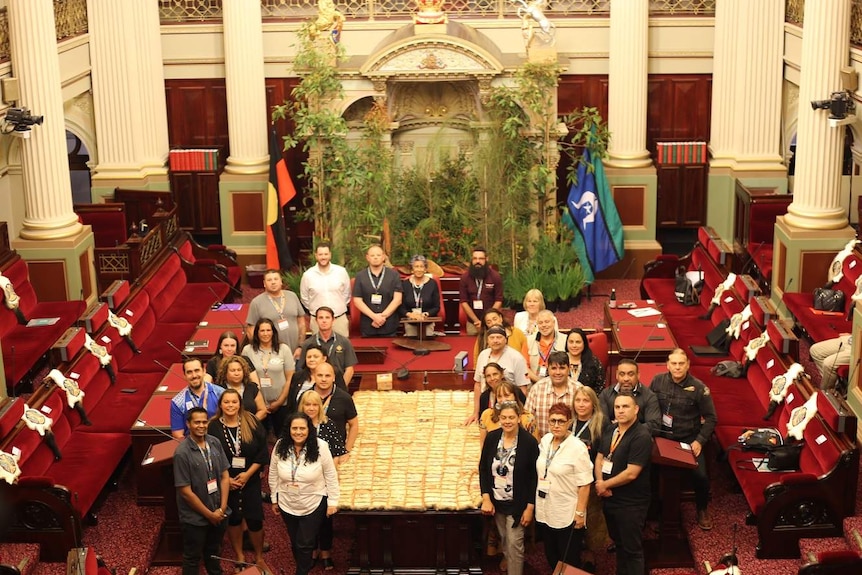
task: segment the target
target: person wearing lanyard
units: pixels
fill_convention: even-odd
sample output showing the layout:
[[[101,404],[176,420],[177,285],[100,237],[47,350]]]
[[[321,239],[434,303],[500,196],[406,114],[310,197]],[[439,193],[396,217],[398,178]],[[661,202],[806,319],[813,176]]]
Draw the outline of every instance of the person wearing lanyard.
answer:
[[[649,468],[652,450],[652,438],[647,428],[637,420],[638,407],[631,393],[622,392],[614,399],[614,410],[617,426],[610,432],[604,433],[594,467],[596,494],[603,499],[603,509],[609,533],[616,546],[616,575],[641,575],[645,572],[642,534],[651,497]]]
[[[401,307],[401,315],[409,319],[420,320],[424,318],[437,316],[440,312],[440,295],[437,283],[430,275],[426,275],[427,267],[427,259],[422,255],[413,255],[410,261],[412,273],[408,279],[402,280],[403,288],[403,295]],[[418,335],[417,325],[405,324],[405,336],[414,337]],[[427,336],[433,336],[435,331],[435,324],[431,323],[425,326]]]
[[[659,435],[661,427],[661,412],[658,399],[653,391],[639,382],[639,371],[637,363],[633,360],[628,358],[621,358],[618,363],[616,371],[616,384],[601,391],[599,398],[600,407],[607,420],[613,422],[613,402],[617,394],[624,391],[629,392],[634,396],[639,408],[638,420],[647,426],[653,436]]]
[[[551,431],[548,422],[549,409],[553,404],[560,403],[571,405],[574,392],[581,385],[569,377],[568,366],[568,358],[565,352],[556,351],[550,353],[548,361],[549,375],[536,383],[530,390],[527,397],[526,408],[536,416],[538,431],[541,437]]]
[[[575,438],[581,441],[588,449],[591,461],[595,462],[604,430],[609,424],[609,419],[605,417],[599,406],[599,399],[593,389],[587,386],[581,386],[575,391],[572,406],[574,417],[572,432]],[[591,496],[587,506],[587,522],[589,526],[586,534],[585,547],[582,552],[583,563],[582,568],[589,572],[595,572],[595,554],[606,549],[611,542],[604,517],[600,497]]]
[[[328,362],[327,354],[324,348],[316,343],[304,346],[304,351],[302,363],[303,367],[294,372],[290,385],[285,406],[287,413],[298,411],[298,401],[303,394],[314,387],[314,371],[320,363]],[[335,383],[336,387],[346,392],[350,392],[338,367],[333,366],[335,373]]]
[[[491,308],[502,309],[503,297],[503,283],[501,275],[489,266],[486,251],[483,247],[477,247],[472,250],[470,267],[461,275],[459,283],[459,299],[461,308],[468,321],[465,327],[468,335],[476,335],[481,327],[481,322],[486,311]]]
[[[496,408],[497,405],[507,402],[513,402],[517,403],[522,412],[519,422],[521,426],[529,432],[538,440],[542,437],[538,435],[535,417],[533,414],[523,408],[523,403],[518,394],[519,390],[513,383],[504,380],[499,382],[494,387],[494,393],[495,399],[494,406],[484,410],[479,418],[480,438],[480,444],[483,444],[488,432],[495,430],[500,428],[499,413]],[[488,367],[486,367],[486,377],[488,372]]]
[[[347,313],[351,298],[350,287],[350,278],[345,268],[332,262],[331,243],[323,241],[318,243],[314,253],[317,264],[306,270],[301,278],[300,291],[300,298],[303,305],[312,316],[310,328],[312,333],[317,333],[319,329],[317,313],[321,307],[327,307],[333,315],[332,329],[346,338],[349,334],[349,324]]]
[[[228,504],[232,512],[228,519],[227,534],[238,561],[245,561],[243,549],[243,523],[247,526],[249,536],[255,555],[255,564],[264,573],[272,573],[263,556],[263,510],[260,471],[268,462],[268,449],[265,430],[254,415],[244,409],[242,395],[235,389],[229,388],[222,394],[216,416],[209,422],[208,429],[209,435],[219,440],[222,448],[229,461],[230,490],[228,497]]]
[[[667,364],[668,371],[655,376],[649,387],[657,397],[661,413],[661,436],[674,440],[690,444],[693,455],[696,457],[698,466],[691,473],[695,496],[698,526],[703,530],[711,530],[712,523],[708,510],[708,504],[710,497],[710,482],[706,465],[706,458],[703,448],[710,439],[717,423],[717,417],[710,390],[703,382],[689,373],[690,362],[684,350],[676,349],[669,354]]]
[[[488,433],[482,448],[478,470],[482,497],[481,511],[484,515],[493,517],[498,530],[509,575],[522,575],[524,556],[524,531],[533,521],[536,496],[537,478],[535,462],[539,455],[538,443],[534,437],[519,425],[521,410],[516,402],[505,402],[498,405],[500,428]]]
[[[207,434],[209,415],[203,407],[193,407],[187,411],[186,419],[190,435],[177,446],[173,459],[174,482],[177,492],[177,506],[183,541],[183,552],[182,575],[197,575],[202,560],[209,575],[222,575],[222,570],[219,560],[213,557],[220,554],[227,519],[230,514],[228,503],[231,480],[228,470],[229,464],[219,441],[214,437]]]
[[[572,328],[567,336],[565,348],[569,356],[570,375],[574,380],[591,387],[599,395],[604,388],[606,377],[605,370],[601,362],[592,352],[585,332],[579,328]]]
[[[264,422],[267,428],[272,428],[276,437],[280,436],[284,417],[286,412],[283,408],[286,401],[290,383],[295,368],[294,359],[288,346],[279,340],[279,335],[272,320],[260,318],[255,325],[252,337],[251,344],[245,346],[242,351],[242,355],[249,361],[257,373],[261,391],[268,414]]]
[[[360,332],[363,337],[395,337],[399,323],[398,311],[402,301],[402,285],[397,271],[385,267],[385,253],[380,245],[374,244],[366,251],[366,259],[369,266],[356,274],[352,299],[356,308],[361,313],[360,322]]]
[[[201,361],[195,357],[183,361],[183,374],[188,384],[187,388],[179,392],[172,398],[170,406],[170,415],[171,435],[177,439],[183,439],[189,431],[187,423],[187,415],[190,410],[197,407],[202,407],[211,416],[215,415],[218,405],[218,400],[224,390],[222,387],[204,381],[204,371]]]
[[[306,575],[313,568],[313,552],[322,523],[326,517],[330,517],[337,512],[340,493],[336,468],[327,443],[319,439],[315,427],[306,414],[294,413],[288,417],[282,436],[273,448],[268,476],[273,512],[281,516],[287,528],[291,543],[291,548],[296,565],[296,575]]]
[[[593,481],[593,467],[587,447],[569,432],[572,421],[572,410],[567,404],[554,404],[549,411],[549,423],[551,431],[542,438],[539,444],[539,456],[536,462],[538,481],[536,499],[536,521],[544,544],[545,554],[549,567],[553,570],[560,560],[576,567],[581,568],[581,550],[585,534],[590,487]]]
[[[317,333],[307,339],[303,345],[303,349],[297,362],[297,369],[305,368],[304,359],[306,351],[312,345],[318,345],[323,351],[327,361],[337,368],[343,376],[344,382],[350,382],[354,374],[354,366],[359,362],[352,344],[346,336],[335,331],[333,323],[334,312],[330,307],[322,306],[316,310],[316,318],[318,329]]]
[[[531,381],[535,383],[548,375],[548,359],[551,353],[555,351],[566,352],[566,334],[561,333],[556,329],[557,321],[553,313],[548,310],[542,310],[538,315],[537,321],[538,331],[534,336],[528,339],[528,375]]]
[[[252,339],[254,330],[259,320],[263,318],[271,320],[278,332],[279,341],[287,345],[296,359],[299,355],[299,351],[306,336],[306,325],[305,312],[296,294],[291,291],[283,289],[283,283],[280,270],[268,269],[264,274],[264,283],[265,291],[254,298],[250,303],[246,323],[246,332],[248,340]]]

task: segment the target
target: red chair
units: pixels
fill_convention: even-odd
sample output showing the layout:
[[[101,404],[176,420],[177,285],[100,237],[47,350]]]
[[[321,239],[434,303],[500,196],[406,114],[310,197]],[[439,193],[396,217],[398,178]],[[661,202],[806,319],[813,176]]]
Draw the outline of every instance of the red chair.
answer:
[[[609,349],[609,344],[607,336],[603,331],[587,334],[587,342],[590,350],[601,363],[605,371],[605,382],[607,385],[607,380]]]

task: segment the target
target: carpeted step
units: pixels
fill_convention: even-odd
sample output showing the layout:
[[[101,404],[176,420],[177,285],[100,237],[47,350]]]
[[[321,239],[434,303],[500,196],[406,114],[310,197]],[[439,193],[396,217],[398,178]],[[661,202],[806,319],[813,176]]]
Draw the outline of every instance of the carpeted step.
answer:
[[[816,561],[818,553],[829,551],[845,551],[849,549],[848,541],[842,537],[833,537],[829,538],[803,538],[799,540],[800,556],[800,561],[803,565],[807,563]]]
[[[843,526],[845,537],[850,548],[859,553],[862,553],[862,517],[858,516],[844,518]]]
[[[39,563],[39,556],[40,548],[39,544],[14,544],[4,543],[0,548],[0,563],[11,565],[18,568],[22,575],[32,575],[36,565]]]

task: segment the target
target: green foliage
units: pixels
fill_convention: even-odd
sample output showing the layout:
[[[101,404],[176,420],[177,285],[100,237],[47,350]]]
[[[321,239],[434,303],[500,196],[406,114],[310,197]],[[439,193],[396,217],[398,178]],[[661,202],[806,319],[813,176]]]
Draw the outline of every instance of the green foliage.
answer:
[[[563,121],[569,130],[567,138],[560,142],[560,151],[572,160],[567,167],[566,179],[569,186],[577,184],[577,169],[583,163],[589,172],[593,172],[593,164],[587,164],[583,155],[584,148],[588,148],[593,157],[605,158],[607,154],[607,148],[611,135],[607,126],[597,108],[584,106],[581,110],[576,110],[564,117]]]
[[[444,158],[439,168],[431,172],[430,176],[420,168],[409,169],[398,176],[393,188],[393,197],[397,198],[397,207],[391,215],[393,261],[406,262],[414,254],[422,254],[440,264],[461,264],[478,241],[479,230],[477,223],[482,218],[478,201],[479,185],[467,159],[460,155],[456,158]]]
[[[282,271],[283,288],[293,292],[298,295],[300,292],[300,287],[303,270],[300,268],[296,271],[290,271],[288,272]]]
[[[504,287],[506,299],[511,303],[521,303],[527,291],[534,288],[541,290],[546,301],[564,300],[577,296],[586,284],[581,265],[572,244],[572,232],[566,228],[557,235],[542,233],[532,247],[532,256],[520,267],[510,271],[505,275]]]

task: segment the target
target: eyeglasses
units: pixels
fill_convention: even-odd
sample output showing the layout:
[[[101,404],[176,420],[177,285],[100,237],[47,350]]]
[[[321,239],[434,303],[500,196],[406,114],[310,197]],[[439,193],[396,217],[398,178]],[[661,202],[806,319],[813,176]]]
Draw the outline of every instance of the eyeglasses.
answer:
[[[560,419],[550,419],[548,422],[551,427],[563,426],[564,425],[568,423],[568,420]]]

